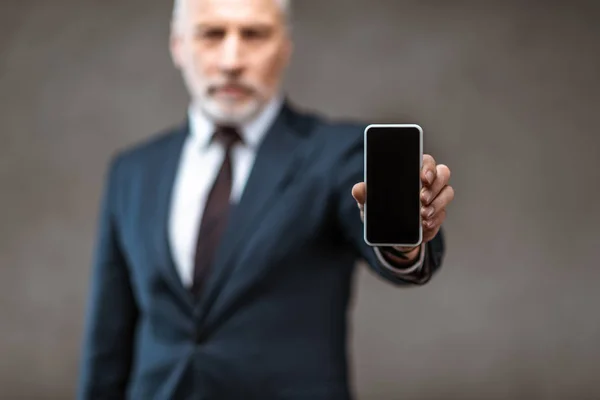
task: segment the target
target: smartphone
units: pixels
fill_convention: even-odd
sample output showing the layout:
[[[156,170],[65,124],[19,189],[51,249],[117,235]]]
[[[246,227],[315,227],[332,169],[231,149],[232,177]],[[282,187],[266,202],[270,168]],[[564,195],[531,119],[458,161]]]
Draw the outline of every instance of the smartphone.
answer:
[[[364,241],[371,246],[416,246],[422,243],[422,229],[420,193],[422,185],[420,175],[423,156],[423,129],[417,124],[371,124],[364,129],[364,179],[366,186],[366,197],[364,209]]]

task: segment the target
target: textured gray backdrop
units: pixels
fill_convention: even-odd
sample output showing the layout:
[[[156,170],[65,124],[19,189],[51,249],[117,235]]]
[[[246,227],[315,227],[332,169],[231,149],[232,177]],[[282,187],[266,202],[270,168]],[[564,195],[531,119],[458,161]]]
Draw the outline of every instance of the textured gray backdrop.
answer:
[[[546,2],[299,0],[295,2],[296,54],[286,82],[291,98],[299,105],[336,117],[361,118],[368,122],[419,122],[425,129],[427,150],[452,168],[457,196],[447,219],[448,251],[444,270],[427,287],[411,290],[395,290],[361,267],[353,311],[352,354],[356,389],[360,399],[599,399],[600,341],[598,235],[600,174],[597,164],[600,142],[596,120],[600,107],[600,6],[592,1]],[[71,399],[77,374],[81,330],[101,182],[108,157],[115,150],[182,120],[188,96],[166,53],[170,1],[1,0],[0,17],[0,398]]]

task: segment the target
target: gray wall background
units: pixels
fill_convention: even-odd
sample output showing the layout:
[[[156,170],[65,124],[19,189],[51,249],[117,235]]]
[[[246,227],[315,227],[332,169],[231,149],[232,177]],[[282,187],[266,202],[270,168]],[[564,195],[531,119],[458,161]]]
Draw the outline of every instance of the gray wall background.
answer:
[[[361,267],[353,310],[352,353],[355,386],[360,399],[600,399],[597,377],[600,366],[600,341],[598,239],[600,173],[597,164],[600,142],[596,120],[600,107],[599,4],[592,1],[544,2],[301,0],[295,2],[296,54],[287,79],[288,93],[297,104],[336,117],[360,118],[370,122],[418,122],[425,128],[426,150],[451,167],[457,196],[447,219],[448,251],[444,270],[427,287],[397,291]],[[77,374],[80,339],[101,182],[108,157],[116,149],[146,137],[183,119],[188,96],[166,53],[170,1],[2,0],[0,16],[0,398],[71,399]]]

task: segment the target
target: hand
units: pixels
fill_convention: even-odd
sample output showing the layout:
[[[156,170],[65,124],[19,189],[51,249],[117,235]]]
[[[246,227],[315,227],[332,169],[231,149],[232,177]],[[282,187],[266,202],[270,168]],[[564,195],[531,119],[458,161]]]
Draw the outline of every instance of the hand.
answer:
[[[442,224],[446,217],[446,207],[454,199],[454,189],[448,184],[451,173],[449,168],[445,165],[441,164],[437,165],[432,156],[424,154],[421,172],[421,179],[423,186],[420,197],[421,201],[421,211],[423,230],[423,243],[426,243],[434,238],[437,234]],[[366,187],[364,181],[354,185],[352,189],[352,194],[355,199],[360,210],[361,219],[364,221],[364,205],[366,198]]]

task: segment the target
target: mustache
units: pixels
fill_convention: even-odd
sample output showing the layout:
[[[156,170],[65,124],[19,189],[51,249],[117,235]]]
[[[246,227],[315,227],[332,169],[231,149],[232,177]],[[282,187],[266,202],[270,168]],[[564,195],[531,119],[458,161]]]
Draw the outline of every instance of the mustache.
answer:
[[[253,85],[247,82],[242,81],[238,80],[228,80],[226,81],[216,82],[208,85],[207,90],[209,94],[213,94],[217,91],[227,88],[233,88],[244,91],[248,93],[253,93],[259,90]]]

